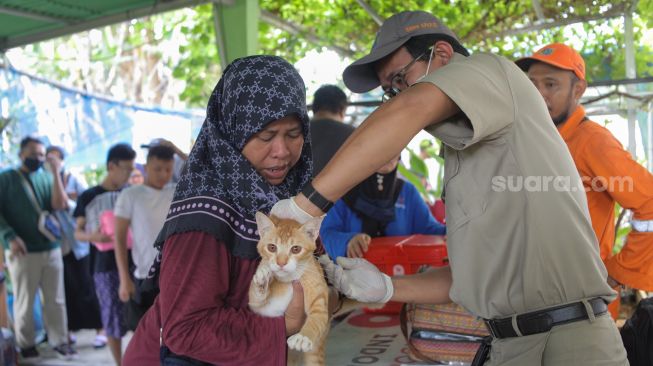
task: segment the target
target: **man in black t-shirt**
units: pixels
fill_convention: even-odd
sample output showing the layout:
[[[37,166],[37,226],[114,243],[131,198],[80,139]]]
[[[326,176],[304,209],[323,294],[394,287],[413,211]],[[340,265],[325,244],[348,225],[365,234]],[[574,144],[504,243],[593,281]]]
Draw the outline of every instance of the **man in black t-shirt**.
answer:
[[[100,185],[92,187],[85,191],[79,196],[74,215],[77,222],[77,228],[75,234],[75,239],[92,243],[98,250],[93,263],[93,276],[101,312],[102,323],[107,336],[109,347],[115,360],[118,365],[122,357],[121,340],[127,330],[123,317],[124,307],[118,296],[119,278],[113,247],[113,209],[117,198],[120,191],[127,182],[134,167],[135,151],[127,144],[116,144],[109,150],[107,160],[107,174]]]
[[[316,176],[333,156],[344,142],[353,132],[355,128],[344,123],[345,114],[348,102],[346,94],[338,87],[334,85],[323,85],[315,92],[312,108],[313,114],[313,118],[310,124],[312,149],[314,166],[314,176]]]

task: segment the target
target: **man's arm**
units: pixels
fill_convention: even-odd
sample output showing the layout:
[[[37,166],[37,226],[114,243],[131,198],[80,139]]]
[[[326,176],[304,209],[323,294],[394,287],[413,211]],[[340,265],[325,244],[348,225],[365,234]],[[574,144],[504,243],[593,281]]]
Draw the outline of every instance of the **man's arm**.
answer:
[[[340,292],[346,296],[361,302],[372,303],[384,303],[392,300],[402,302],[436,304],[451,302],[449,292],[452,285],[452,277],[450,267],[444,267],[432,268],[422,273],[411,275],[390,277],[382,272],[373,264],[363,258],[349,258],[339,257],[335,265],[325,254],[318,258],[330,283]]]
[[[334,202],[392,158],[400,153],[417,133],[429,125],[440,122],[458,113],[461,109],[440,89],[431,83],[420,83],[404,91],[389,102],[384,104],[368,117],[362,125],[354,132],[320,173],[313,181],[313,187],[326,198]],[[297,205],[312,216],[324,214],[301,194],[296,197]]]
[[[633,220],[639,220],[645,222],[653,220],[653,175],[635,160],[631,156],[612,135],[595,134],[583,151],[583,156],[589,156],[587,160],[593,175],[607,182],[604,186],[597,187],[607,189],[608,194],[624,208],[632,210],[634,214]],[[608,280],[611,286],[621,282],[633,287],[648,290],[653,289],[651,264],[653,260],[653,231],[640,232],[632,230],[627,237],[625,246],[617,255],[610,257],[605,262],[609,275]],[[592,181],[592,186],[596,185],[596,181]]]
[[[167,146],[173,149],[175,153],[176,154],[184,161],[188,160],[188,155],[185,153],[178,147],[175,144],[168,140],[164,139],[163,138],[160,142],[161,145]]]
[[[444,267],[430,268],[425,272],[412,275],[392,277],[394,292],[391,300],[400,302],[404,302],[420,304],[443,304],[451,302],[449,296],[449,292],[452,285],[452,280],[450,266]]]
[[[76,240],[81,241],[90,241],[90,236],[89,234],[85,232],[85,227],[86,221],[85,217],[81,216],[76,218],[76,226],[74,236]]]
[[[9,249],[11,253],[10,256],[18,256],[22,255],[27,254],[27,249],[25,244],[21,238],[16,234],[14,230],[6,221],[1,212],[0,214],[0,238],[5,249]],[[0,268],[4,265],[0,262]]]
[[[122,302],[127,302],[136,289],[130,275],[129,270],[127,243],[127,235],[131,220],[116,216],[114,226],[115,239],[114,252],[120,280],[119,295]]]
[[[86,222],[85,217],[79,216],[76,220],[75,239],[79,241],[84,241],[96,243],[108,242],[112,240],[111,237],[101,233],[99,230],[93,233],[87,233],[85,230],[85,226]]]
[[[67,200],[67,195],[64,188],[60,173],[62,166],[61,160],[53,154],[49,154],[47,158],[53,178],[53,184],[51,194],[51,205],[53,210],[59,210],[66,209],[68,205]]]
[[[595,178],[592,189],[605,189],[611,197],[623,207],[633,211],[635,220],[653,220],[653,175],[635,160],[631,156],[612,135],[595,134],[591,137],[582,154],[588,157],[587,162]],[[597,179],[598,177],[605,184],[598,184]]]

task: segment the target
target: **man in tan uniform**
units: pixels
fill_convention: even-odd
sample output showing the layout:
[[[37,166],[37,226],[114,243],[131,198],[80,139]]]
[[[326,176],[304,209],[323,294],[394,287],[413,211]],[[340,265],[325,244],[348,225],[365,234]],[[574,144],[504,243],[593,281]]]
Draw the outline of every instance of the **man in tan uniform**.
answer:
[[[553,125],[541,96],[521,70],[511,61],[489,54],[468,55],[454,34],[436,18],[424,11],[399,13],[385,21],[378,33],[370,54],[353,63],[344,72],[344,83],[354,92],[364,92],[382,85],[386,102],[361,125],[318,176],[296,197],[278,202],[271,212],[277,216],[293,218],[302,222],[326,212],[334,201],[401,150],[422,128],[441,139],[445,147],[445,190],[450,267],[434,269],[422,274],[389,278],[364,259],[338,258],[339,267],[324,260],[326,272],[331,282],[348,297],[367,302],[399,301],[421,303],[445,303],[453,300],[486,321],[494,337],[488,362],[484,358],[476,364],[499,365],[627,365],[626,354],[614,322],[607,314],[607,304],[615,295],[606,282],[607,273],[600,259],[581,181],[566,147]]]

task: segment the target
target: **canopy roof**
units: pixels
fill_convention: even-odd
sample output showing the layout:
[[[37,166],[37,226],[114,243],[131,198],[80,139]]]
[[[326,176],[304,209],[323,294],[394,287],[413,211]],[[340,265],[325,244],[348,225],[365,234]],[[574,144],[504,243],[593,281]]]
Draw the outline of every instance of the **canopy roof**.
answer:
[[[104,26],[154,14],[181,8],[195,6],[212,0],[0,0],[0,52],[7,49]]]

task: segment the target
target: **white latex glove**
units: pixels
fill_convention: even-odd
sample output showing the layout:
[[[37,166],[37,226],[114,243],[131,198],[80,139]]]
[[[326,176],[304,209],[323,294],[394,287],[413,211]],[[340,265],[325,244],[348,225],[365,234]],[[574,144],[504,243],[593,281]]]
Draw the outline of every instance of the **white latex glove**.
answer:
[[[283,219],[292,219],[302,224],[303,224],[314,218],[309,214],[299,207],[295,202],[293,197],[289,198],[278,201],[272,208],[270,214]]]
[[[393,295],[394,290],[391,279],[389,276],[379,271],[377,267],[365,259],[359,258],[353,258],[337,257],[337,266],[326,255],[322,255],[318,260],[323,267],[329,281],[335,288],[349,298],[362,302],[369,303],[385,303],[389,301]]]

